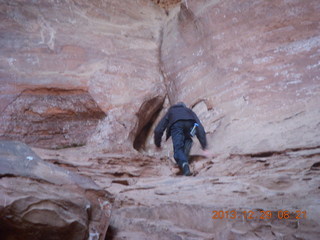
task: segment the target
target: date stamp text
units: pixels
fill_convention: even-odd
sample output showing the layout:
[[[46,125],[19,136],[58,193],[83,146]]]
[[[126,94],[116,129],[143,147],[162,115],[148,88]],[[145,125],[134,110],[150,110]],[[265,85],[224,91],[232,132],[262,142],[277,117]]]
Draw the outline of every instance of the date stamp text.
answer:
[[[254,210],[243,211],[229,210],[231,211],[218,210],[214,210],[216,211],[212,211],[212,219],[238,219],[255,220],[259,220],[278,219],[282,220],[291,219],[307,219],[307,212],[304,210],[298,210],[292,211],[286,210],[268,211],[260,210],[252,211]]]

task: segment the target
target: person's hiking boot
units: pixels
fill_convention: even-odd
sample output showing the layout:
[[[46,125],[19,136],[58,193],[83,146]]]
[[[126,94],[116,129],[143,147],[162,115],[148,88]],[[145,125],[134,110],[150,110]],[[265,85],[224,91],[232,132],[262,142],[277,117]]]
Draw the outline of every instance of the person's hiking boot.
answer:
[[[188,176],[192,175],[190,171],[190,169],[188,163],[183,163],[182,167],[183,173],[183,175]]]

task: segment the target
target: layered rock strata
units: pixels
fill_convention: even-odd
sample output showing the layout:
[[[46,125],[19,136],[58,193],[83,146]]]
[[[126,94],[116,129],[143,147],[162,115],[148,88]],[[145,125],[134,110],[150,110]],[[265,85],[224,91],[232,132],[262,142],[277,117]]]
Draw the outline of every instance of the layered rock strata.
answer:
[[[320,217],[318,197],[320,193],[319,184],[319,149],[283,152],[276,155],[254,155],[250,156],[236,155],[221,155],[211,159],[206,159],[201,156],[193,155],[190,160],[193,176],[189,177],[182,176],[178,168],[170,158],[162,158],[152,157],[140,154],[120,154],[99,152],[86,147],[80,147],[76,152],[72,149],[65,149],[57,151],[40,149],[34,149],[43,159],[84,175],[89,176],[101,187],[115,195],[111,219],[106,239],[118,240],[129,239],[145,240],[150,239],[156,240],[173,239],[182,240],[241,239],[268,239],[272,240],[289,239],[296,239],[315,240],[320,233],[319,228]]]
[[[50,150],[34,149],[42,158],[68,170],[61,172],[45,164],[34,164],[32,154],[21,158],[23,169],[15,170],[3,160],[1,169],[7,169],[0,181],[5,198],[1,200],[2,222],[1,236],[11,239],[23,236],[27,239],[47,238],[90,239],[103,238],[107,227],[110,207],[108,200],[100,202],[100,190],[91,196],[93,185],[80,187],[66,176],[75,172],[93,179],[100,187],[116,195],[107,239],[273,239],[316,239],[319,235],[319,118],[319,74],[319,1],[286,0],[252,1],[187,0],[166,12],[148,0],[67,1],[1,1],[0,6],[1,29],[0,48],[0,115],[9,121],[3,121],[7,135],[27,139],[32,131],[21,119],[28,119],[32,122],[44,122],[47,116],[65,116],[62,120],[51,122],[71,127],[68,135],[73,141],[65,142],[64,146],[87,144],[75,149]],[[212,159],[203,159],[196,144],[190,161],[194,177],[182,177],[172,158],[172,142],[163,143],[163,152],[155,152],[152,143],[152,129],[169,106],[177,101],[184,101],[198,114],[206,129],[210,146],[216,157]],[[71,135],[78,126],[86,125],[83,120],[77,125],[70,125],[66,117],[70,112],[77,114],[79,109],[88,109],[96,118],[82,118],[90,121],[90,129],[84,129],[84,135]],[[92,196],[96,215],[93,221],[103,223],[92,228],[86,205]],[[62,139],[44,142],[39,137],[31,143],[35,146],[49,146]],[[220,215],[215,219],[213,211],[225,213],[233,211],[238,215],[233,219]],[[20,198],[24,194],[33,196],[25,201],[9,202],[15,197]],[[66,185],[69,195],[57,195],[61,185]],[[61,92],[48,99],[51,89]],[[4,151],[5,159],[11,159],[11,153]],[[177,1],[156,1],[159,5]],[[43,102],[50,102],[42,113]],[[46,219],[41,219],[42,213],[51,215]],[[70,109],[60,103],[70,102]],[[104,209],[108,217],[101,219]],[[261,219],[261,212],[269,213]],[[284,212],[289,213],[290,217],[284,217]],[[32,175],[31,170],[41,175]],[[139,154],[135,150],[150,154]]]
[[[60,148],[85,145],[88,139],[94,132],[100,120],[104,119],[105,113],[99,107],[87,91],[79,90],[48,89],[43,89],[25,90],[11,103],[4,109],[0,119],[0,139],[17,139],[33,146],[48,148]]]

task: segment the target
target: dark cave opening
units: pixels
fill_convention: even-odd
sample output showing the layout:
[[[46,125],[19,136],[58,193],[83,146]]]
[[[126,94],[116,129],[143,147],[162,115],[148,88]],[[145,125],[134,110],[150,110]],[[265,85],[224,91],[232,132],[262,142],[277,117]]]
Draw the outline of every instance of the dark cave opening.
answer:
[[[140,108],[137,114],[138,120],[136,130],[134,135],[133,146],[137,151],[145,150],[145,147],[147,139],[153,126],[163,107],[164,99],[163,97],[157,96],[143,103]]]

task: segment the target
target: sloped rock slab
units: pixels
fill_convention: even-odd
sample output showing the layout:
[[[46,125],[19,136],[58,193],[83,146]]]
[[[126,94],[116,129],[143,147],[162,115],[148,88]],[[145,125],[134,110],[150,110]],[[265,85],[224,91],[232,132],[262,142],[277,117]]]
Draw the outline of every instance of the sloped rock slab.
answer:
[[[80,240],[85,239],[96,240],[100,240],[104,239],[108,226],[111,213],[111,195],[107,192],[101,189],[90,179],[45,162],[39,157],[26,145],[20,142],[10,141],[0,141],[0,232],[1,240],[38,240],[42,239],[51,240],[75,239]]]

